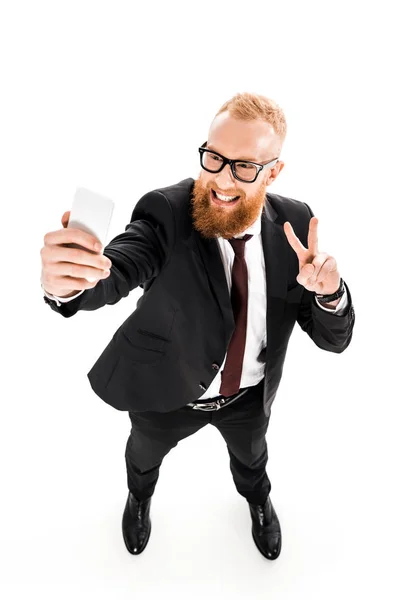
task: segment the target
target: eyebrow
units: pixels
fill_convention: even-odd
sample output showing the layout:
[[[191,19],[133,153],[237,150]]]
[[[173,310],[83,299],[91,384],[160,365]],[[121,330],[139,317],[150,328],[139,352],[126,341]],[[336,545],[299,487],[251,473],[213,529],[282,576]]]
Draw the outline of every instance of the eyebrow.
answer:
[[[259,164],[257,160],[253,158],[241,158],[239,159],[234,159],[236,160],[240,160],[254,162],[258,164]],[[207,143],[207,148],[209,148],[211,150],[220,154],[222,154],[223,153],[218,152],[213,146]]]

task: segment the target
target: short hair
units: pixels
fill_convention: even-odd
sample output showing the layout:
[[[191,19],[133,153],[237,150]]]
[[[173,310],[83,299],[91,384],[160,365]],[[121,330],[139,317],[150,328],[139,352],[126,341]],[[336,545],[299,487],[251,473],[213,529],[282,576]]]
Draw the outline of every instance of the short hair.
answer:
[[[287,129],[287,122],[282,108],[273,100],[260,94],[256,94],[247,92],[238,93],[222,105],[216,114],[214,118],[221,113],[228,110],[232,117],[244,121],[256,119],[261,119],[267,122],[271,125],[283,144],[286,137]]]

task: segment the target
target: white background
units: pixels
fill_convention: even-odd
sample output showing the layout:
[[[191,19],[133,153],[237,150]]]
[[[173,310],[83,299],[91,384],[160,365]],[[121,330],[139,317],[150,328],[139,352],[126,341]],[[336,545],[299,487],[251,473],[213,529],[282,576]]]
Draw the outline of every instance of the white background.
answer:
[[[399,512],[398,267],[399,161],[398,26],[394,2],[184,2],[80,2],[3,2],[0,10],[2,263],[1,292],[1,423],[0,594],[8,600],[26,597],[53,599],[203,598],[308,599],[399,597],[398,566]],[[325,353],[296,325],[291,340],[267,435],[272,500],[282,527],[282,553],[276,561],[267,561],[252,542],[249,506],[233,485],[225,443],[217,430],[209,426],[183,441],[164,459],[151,509],[152,533],[146,550],[139,557],[128,554],[122,538],[121,522],[127,491],[124,451],[130,428],[129,416],[106,405],[91,389],[86,374],[121,323],[132,313],[142,292],[140,287],[118,303],[93,312],[81,311],[68,320],[54,312],[42,301],[40,252],[45,232],[61,229],[61,215],[70,208],[76,187],[83,186],[112,198],[116,204],[107,242],[124,230],[135,204],[145,192],[199,175],[198,146],[207,139],[209,125],[221,104],[239,91],[257,92],[275,99],[285,112],[289,130],[281,156],[286,165],[270,191],[307,202],[319,220],[319,248],[334,256],[352,294],[356,317],[353,340],[343,354]]]

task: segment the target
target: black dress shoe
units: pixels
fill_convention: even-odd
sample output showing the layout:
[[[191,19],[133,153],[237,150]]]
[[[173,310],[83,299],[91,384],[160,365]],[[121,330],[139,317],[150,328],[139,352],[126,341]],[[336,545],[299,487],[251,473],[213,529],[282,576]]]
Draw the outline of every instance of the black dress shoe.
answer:
[[[132,554],[140,554],[145,548],[149,539],[151,528],[151,521],[149,515],[150,511],[151,497],[144,500],[139,500],[130,492],[129,492],[122,519],[122,529],[124,541],[128,551]]]
[[[266,502],[260,505],[249,503],[250,512],[253,524],[252,527],[252,533],[254,541],[258,549],[267,559],[274,560],[279,556],[281,549],[281,533],[280,524],[277,516],[269,496]]]

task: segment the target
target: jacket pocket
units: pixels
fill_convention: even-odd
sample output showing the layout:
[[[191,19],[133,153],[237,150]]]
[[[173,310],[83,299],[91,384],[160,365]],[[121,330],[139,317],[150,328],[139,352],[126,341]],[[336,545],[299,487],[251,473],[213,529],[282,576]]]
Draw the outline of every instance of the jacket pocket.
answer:
[[[129,337],[122,331],[122,338],[121,338],[119,351],[126,359],[136,363],[153,365],[161,361],[166,354],[165,347],[168,342],[152,336],[144,336],[138,332],[136,335],[134,334]]]
[[[146,330],[141,329],[137,329],[138,333],[155,338],[161,340],[165,342],[170,342],[170,340],[160,335]]]

